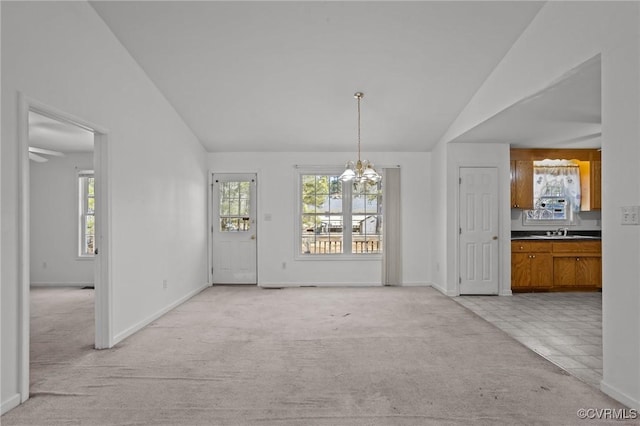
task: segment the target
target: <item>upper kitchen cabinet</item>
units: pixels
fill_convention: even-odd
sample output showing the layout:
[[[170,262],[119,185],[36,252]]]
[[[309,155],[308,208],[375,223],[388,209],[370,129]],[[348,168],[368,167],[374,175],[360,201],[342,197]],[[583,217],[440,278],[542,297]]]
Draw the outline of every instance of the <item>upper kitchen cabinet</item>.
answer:
[[[511,160],[511,208],[528,209],[533,209],[533,160]]]
[[[590,176],[590,206],[592,210],[601,210],[601,160],[599,159],[597,160],[592,160],[590,163],[590,167],[591,171]]]
[[[510,166],[511,172],[511,208],[534,210],[534,161],[551,160],[573,160],[576,166],[579,165],[581,198],[579,207],[581,211],[597,210],[601,209],[601,154],[599,150],[593,149],[512,149]]]

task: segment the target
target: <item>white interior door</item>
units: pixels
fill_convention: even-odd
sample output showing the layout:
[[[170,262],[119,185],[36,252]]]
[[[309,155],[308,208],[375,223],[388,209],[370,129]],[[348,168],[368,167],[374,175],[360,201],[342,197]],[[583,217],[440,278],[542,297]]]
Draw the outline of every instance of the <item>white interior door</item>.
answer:
[[[487,295],[498,294],[499,285],[498,260],[498,191],[497,168],[493,167],[461,167],[460,172],[460,184],[459,249],[460,269],[459,294],[480,294]]]
[[[212,183],[212,257],[212,284],[257,284],[257,246],[256,193],[257,183],[256,174],[220,174],[214,173]]]

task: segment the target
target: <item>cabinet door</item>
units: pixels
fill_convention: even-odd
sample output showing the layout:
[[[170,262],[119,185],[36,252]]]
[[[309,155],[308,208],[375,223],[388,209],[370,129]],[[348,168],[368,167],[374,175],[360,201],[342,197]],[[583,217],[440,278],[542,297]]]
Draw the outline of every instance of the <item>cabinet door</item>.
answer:
[[[511,282],[512,288],[519,287],[528,287],[531,285],[530,262],[530,253],[512,253]]]
[[[546,253],[531,253],[530,264],[531,286],[536,287],[552,287],[553,283],[553,267],[554,267],[552,254]]]
[[[516,200],[515,207],[522,209],[533,209],[533,161],[526,161],[518,160],[515,165],[516,171]]]
[[[590,206],[592,210],[597,209],[601,209],[601,163],[600,159],[595,161],[591,161],[590,168]]]
[[[516,193],[517,189],[516,184],[516,180],[517,176],[516,171],[516,161],[511,159],[510,164],[510,204],[512,208],[517,208],[517,200]]]
[[[601,284],[601,257],[578,257],[575,262],[576,272],[576,285],[585,286],[594,286],[599,287]]]
[[[553,260],[553,286],[574,286],[576,283],[576,257],[555,257]]]

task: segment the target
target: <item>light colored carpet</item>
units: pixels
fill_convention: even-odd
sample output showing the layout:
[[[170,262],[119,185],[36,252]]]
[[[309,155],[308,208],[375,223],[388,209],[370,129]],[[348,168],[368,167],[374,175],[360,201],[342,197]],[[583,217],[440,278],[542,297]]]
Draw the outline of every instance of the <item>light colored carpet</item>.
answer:
[[[112,349],[101,351],[88,349],[93,337],[74,348],[57,343],[55,350],[60,353],[46,363],[36,354],[31,400],[2,417],[2,425],[341,425],[561,425],[584,424],[575,414],[579,408],[623,408],[614,400],[566,373],[450,299],[429,288],[299,288],[268,291],[253,287],[211,287]],[[34,318],[34,330],[47,330],[49,342],[63,342],[70,334],[55,326],[48,329],[38,322],[49,322],[43,316]],[[67,319],[72,323],[86,322],[90,329],[93,323],[82,306],[70,309]]]

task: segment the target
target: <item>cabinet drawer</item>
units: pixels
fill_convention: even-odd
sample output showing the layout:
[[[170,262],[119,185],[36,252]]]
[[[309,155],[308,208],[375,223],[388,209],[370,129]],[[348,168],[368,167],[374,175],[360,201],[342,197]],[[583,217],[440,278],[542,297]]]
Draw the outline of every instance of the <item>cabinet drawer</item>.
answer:
[[[519,241],[512,241],[511,244],[511,248],[512,252],[529,252],[530,243],[529,242]]]
[[[584,241],[582,242],[553,242],[553,253],[601,253],[601,241]]]
[[[516,240],[511,242],[511,248],[512,252],[516,253],[529,252],[552,252],[552,246],[550,242],[537,242],[528,241]]]
[[[529,245],[530,249],[528,249],[532,252],[551,252],[552,250],[552,244],[549,242],[530,242]]]

